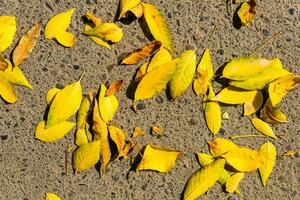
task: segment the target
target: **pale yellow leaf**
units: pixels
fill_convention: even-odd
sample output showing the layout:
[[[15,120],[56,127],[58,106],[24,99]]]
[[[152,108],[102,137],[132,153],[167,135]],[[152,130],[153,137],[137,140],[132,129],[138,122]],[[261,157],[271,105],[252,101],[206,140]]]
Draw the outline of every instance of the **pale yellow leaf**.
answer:
[[[259,152],[263,157],[263,164],[259,167],[259,171],[261,178],[262,183],[265,187],[267,184],[267,180],[271,173],[272,173],[273,167],[274,167],[277,155],[276,148],[273,144],[269,142],[266,142],[260,147]]]

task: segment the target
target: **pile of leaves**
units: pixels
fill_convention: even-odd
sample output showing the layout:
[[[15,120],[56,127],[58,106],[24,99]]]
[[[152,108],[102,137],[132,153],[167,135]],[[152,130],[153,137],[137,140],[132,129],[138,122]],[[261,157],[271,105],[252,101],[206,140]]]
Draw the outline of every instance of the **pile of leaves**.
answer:
[[[172,100],[176,100],[192,85],[196,96],[202,96],[204,117],[209,131],[214,135],[218,134],[222,126],[222,120],[230,118],[228,112],[222,113],[220,103],[232,105],[243,105],[243,115],[251,118],[251,123],[257,131],[268,137],[274,139],[283,137],[274,132],[271,125],[275,123],[287,123],[287,116],[277,107],[283,98],[300,82],[300,76],[293,74],[285,69],[279,58],[275,58],[271,60],[257,57],[242,57],[232,59],[223,69],[221,75],[215,75],[209,48],[205,50],[197,66],[196,50],[187,50],[177,57],[173,57],[174,51],[171,34],[166,21],[155,5],[144,3],[139,0],[121,0],[119,10],[118,21],[133,17],[141,22],[145,22],[146,30],[152,37],[150,42],[140,47],[123,57],[118,64],[123,65],[137,65],[142,61],[147,60],[138,67],[133,79],[133,109],[137,111],[137,103],[153,97],[166,89]],[[61,89],[54,87],[48,90],[46,95],[47,111],[45,119],[37,124],[34,137],[45,142],[52,142],[60,140],[76,126],[75,143],[77,147],[73,153],[72,163],[75,174],[99,164],[101,175],[105,174],[107,168],[112,161],[123,159],[127,159],[138,146],[138,142],[134,141],[145,133],[138,127],[135,127],[133,135],[130,137],[112,121],[119,106],[117,94],[122,88],[123,84],[122,80],[117,81],[108,86],[101,84],[97,92],[92,90],[85,96],[80,82],[84,73],[79,79]],[[194,199],[204,194],[217,182],[225,186],[226,192],[241,194],[238,185],[247,173],[258,170],[260,175],[263,186],[267,186],[267,180],[273,169],[277,156],[276,147],[270,142],[266,142],[257,150],[239,146],[227,139],[217,138],[208,142],[210,153],[196,153],[201,168],[192,174],[188,180],[183,193],[183,199]],[[20,39],[18,44],[13,51],[11,60],[5,59],[1,53],[12,44],[16,30],[16,19],[12,16],[0,16],[0,96],[9,103],[16,103],[17,97],[11,84],[21,85],[33,89],[21,71],[19,66],[31,53],[39,36],[42,25],[41,21],[34,26]],[[178,158],[183,155],[181,151],[148,143],[138,152],[139,164],[135,167],[136,171],[145,170],[152,170],[165,173],[170,171],[175,165]],[[120,41],[123,36],[123,30],[114,22],[103,23],[101,19],[88,12],[83,16],[84,24],[82,33],[98,45],[110,49],[112,44]],[[71,9],[53,16],[45,25],[45,37],[50,40],[54,40],[65,47],[73,47],[76,43],[75,35],[67,31],[76,9]],[[256,1],[250,0],[240,3],[237,13],[243,25],[247,25],[254,20]],[[227,85],[223,84],[223,89],[215,95],[213,80],[222,80],[226,80]],[[161,134],[162,128],[156,125],[151,128],[152,134]],[[46,192],[46,199],[60,199],[56,194]],[[297,151],[289,151],[282,155],[289,156],[295,156]],[[76,122],[71,121],[73,115],[77,116]],[[261,136],[254,133],[254,137]],[[235,137],[248,137],[244,135]],[[231,3],[239,3],[238,0]]]

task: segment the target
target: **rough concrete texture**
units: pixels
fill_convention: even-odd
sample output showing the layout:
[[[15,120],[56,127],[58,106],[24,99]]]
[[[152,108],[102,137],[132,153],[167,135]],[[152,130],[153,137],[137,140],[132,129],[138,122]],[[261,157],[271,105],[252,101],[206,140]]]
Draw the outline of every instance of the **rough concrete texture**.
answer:
[[[138,66],[117,66],[110,70],[111,66],[115,64],[119,55],[139,47],[148,41],[144,35],[137,21],[127,25],[117,22],[124,32],[122,41],[112,46],[111,51],[96,45],[81,33],[83,25],[81,16],[90,10],[106,22],[113,21],[118,5],[118,0],[99,0],[95,1],[79,0],[47,0],[53,10],[46,5],[45,0],[0,0],[0,15],[13,15],[17,17],[17,34],[13,44],[5,53],[6,58],[20,36],[39,20],[43,18],[43,25],[53,15],[71,8],[76,8],[69,31],[76,34],[78,41],[73,48],[65,48],[52,41],[45,39],[43,32],[31,56],[20,66],[33,85],[34,91],[15,86],[19,97],[18,102],[11,105],[0,101],[0,183],[0,200],[28,199],[33,200],[44,199],[45,192],[54,192],[64,199],[70,200],[89,199],[179,199],[188,178],[199,166],[193,153],[198,152],[208,152],[206,141],[213,138],[206,127],[202,112],[201,97],[196,97],[190,88],[179,98],[173,102],[167,100],[165,92],[145,102],[146,108],[137,114],[131,110],[132,100],[126,97],[126,90]],[[130,160],[122,160],[110,164],[106,176],[100,179],[97,171],[93,168],[76,175],[65,175],[65,150],[70,143],[74,146],[74,131],[62,139],[53,143],[45,143],[34,139],[34,130],[36,125],[43,117],[46,107],[45,94],[48,89],[58,84],[66,85],[78,79],[83,70],[87,70],[82,82],[85,94],[90,89],[97,89],[100,83],[110,82],[121,79],[125,81],[125,86],[118,95],[120,106],[114,121],[126,131],[129,136],[136,125],[148,131],[151,124],[160,124],[165,130],[165,136],[157,138],[149,134],[138,139],[140,148],[147,143],[151,143],[181,150],[185,153],[178,161],[174,169],[165,174],[147,171],[137,173],[130,170]],[[283,33],[281,37],[261,50],[256,55],[271,59],[278,56],[289,71],[299,74],[300,40],[300,4],[298,0],[257,1],[257,14],[254,25],[238,30],[233,26],[232,17],[227,13],[225,0],[176,0],[146,1],[157,5],[165,17],[172,32],[175,49],[174,56],[179,56],[184,50],[197,48],[197,61],[206,47],[211,49],[215,71],[234,57],[248,55],[260,45],[263,41],[279,31]],[[245,199],[300,199],[300,159],[280,157],[266,187],[262,186],[257,172],[247,174],[240,187]],[[280,154],[288,150],[299,148],[300,137],[299,115],[300,111],[299,96],[300,89],[298,87],[284,99],[280,106],[289,117],[289,123],[274,125],[276,132],[287,140],[273,140]],[[256,133],[248,118],[242,116],[242,106],[223,106],[221,111],[228,111],[231,118],[223,122],[226,138],[231,135]],[[217,184],[201,199],[227,199],[234,200],[243,198],[223,192],[222,187]],[[239,144],[257,149],[267,138],[234,139]],[[221,87],[217,82],[213,82],[216,90]],[[217,29],[210,35],[216,25]]]

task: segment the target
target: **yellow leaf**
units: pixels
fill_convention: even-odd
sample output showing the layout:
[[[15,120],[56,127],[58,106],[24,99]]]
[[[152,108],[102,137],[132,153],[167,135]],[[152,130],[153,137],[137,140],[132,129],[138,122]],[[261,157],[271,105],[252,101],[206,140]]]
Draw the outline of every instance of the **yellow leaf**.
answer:
[[[81,128],[81,129],[85,128],[85,124],[89,114],[90,114],[91,110],[91,104],[93,100],[89,99],[91,98],[90,96],[86,96],[81,103],[80,107],[77,114],[77,128]]]
[[[160,48],[162,44],[160,41],[152,41],[152,42],[147,44],[140,48],[135,50],[127,55],[128,56],[124,57],[120,64],[124,64],[131,65],[136,64],[140,61],[150,56],[151,56],[157,52]]]
[[[180,59],[175,59],[167,63],[161,65],[157,67],[149,72],[145,74],[139,83],[136,89],[134,99],[135,101],[144,99],[151,98],[163,90],[166,89],[167,84],[170,80],[176,69],[176,66],[179,60]]]
[[[80,80],[66,86],[56,94],[50,106],[50,107],[47,118],[46,128],[49,128],[54,125],[64,121],[71,117],[71,116],[77,112],[80,106],[82,99],[82,89],[81,85]]]
[[[120,41],[121,40],[123,36],[123,32],[121,28],[114,23],[102,23],[104,24],[100,24],[100,25],[86,31],[83,33],[89,36],[93,36],[101,39],[107,42],[111,42],[115,43]]]
[[[46,142],[52,142],[57,140],[63,137],[76,125],[74,122],[64,121],[60,123],[54,125],[49,128],[45,128],[45,121],[41,121],[36,127],[35,133],[35,137],[40,140]]]
[[[290,150],[286,152],[281,156],[287,156],[294,157],[297,153],[298,155],[298,152],[293,150]]]
[[[285,114],[277,108],[272,106],[270,100],[271,99],[268,99],[265,104],[262,110],[262,114],[263,120],[269,123],[283,123],[287,122],[287,118]]]
[[[50,89],[49,89],[46,95],[46,101],[49,106],[52,102],[57,93],[61,90],[55,87],[54,87]]]
[[[106,91],[105,97],[106,96],[108,96],[116,94],[122,87],[123,85],[123,80],[119,80],[119,81],[114,82],[111,84],[110,85]]]
[[[196,74],[197,78],[194,80],[193,87],[194,90],[197,95],[204,94],[202,95],[206,94],[206,93],[209,83],[213,77],[214,73],[212,63],[209,49],[206,49],[202,57],[200,62],[197,67]]]
[[[239,172],[238,172],[234,174],[227,179],[226,184],[226,191],[230,193],[233,193],[237,188],[240,182],[244,177],[245,173]]]
[[[244,114],[245,116],[254,113],[260,109],[263,104],[263,93],[260,91],[250,91],[238,88],[231,86],[225,88],[214,97],[213,97],[208,100],[213,101],[217,101],[228,104],[244,104]]]
[[[0,78],[0,95],[5,101],[9,103],[13,103],[17,101],[18,98],[17,97],[13,87],[8,81]]]
[[[242,4],[237,13],[240,19],[241,23],[243,26],[247,26],[249,24],[254,21],[254,18],[256,14],[256,1],[254,0],[250,0],[246,1]]]
[[[126,18],[126,16],[127,18],[126,13],[135,7],[140,4],[140,0],[120,0],[120,13],[118,19],[119,21],[122,18]]]
[[[41,22],[39,22],[28,31],[20,40],[13,52],[13,57],[12,55],[14,66],[19,66],[25,59],[29,57],[33,49],[40,34],[41,26],[42,25]]]
[[[132,137],[135,138],[140,137],[138,136],[143,136],[145,134],[141,128],[139,127],[135,127],[133,133]]]
[[[13,41],[16,31],[16,18],[13,16],[0,16],[0,53],[1,53],[11,45]]]
[[[170,94],[173,100],[179,96],[184,93],[184,91],[188,88],[192,81],[195,73],[196,67],[196,57],[195,50],[189,50],[185,52],[179,57],[179,62],[176,67],[176,70],[173,75],[171,79],[169,84]]]
[[[208,96],[205,96],[203,106],[205,119],[209,130],[215,135],[218,133],[221,127],[222,118],[221,113],[221,109],[218,102],[212,101],[206,101],[206,100],[215,96],[213,89],[213,88],[210,83],[209,86],[209,92]]]
[[[84,27],[84,31],[89,31],[89,30],[98,26],[103,23],[102,22],[101,19],[98,18],[94,15],[88,12],[83,16],[86,18],[86,22]],[[93,36],[89,36],[90,39],[97,44],[101,46],[105,47],[109,49],[111,49],[109,44],[101,39],[97,37]]]
[[[85,144],[89,143],[88,138],[86,133],[85,128],[80,128],[78,129],[77,130],[75,136],[75,143],[77,146],[81,146]]]
[[[173,47],[172,43],[171,34],[167,24],[164,18],[160,13],[156,6],[149,4],[142,3],[143,8],[144,12],[144,18],[151,33],[154,38],[162,43],[162,46],[166,48],[171,52],[173,51]]]
[[[221,157],[225,158],[227,163],[228,164],[237,170],[241,172],[248,172],[253,171],[259,168],[262,164],[262,158],[258,151],[243,147],[239,148],[236,148],[230,151],[225,154],[221,155]]]
[[[130,8],[130,12],[134,14],[134,16],[138,19],[142,17],[144,13],[143,7],[141,3],[137,5],[131,9]]]
[[[276,148],[273,144],[269,142],[265,142],[260,148],[259,151],[260,153],[263,157],[263,164],[259,167],[259,171],[261,178],[262,183],[265,187],[266,186],[268,177],[269,177],[272,171],[275,164],[277,154],[276,149]]]
[[[194,172],[189,178],[186,185],[184,192],[183,199],[186,200],[192,200],[196,199],[202,195],[210,189],[217,181],[221,175],[222,172],[224,168],[225,163],[225,159],[219,159],[202,168]]]
[[[68,32],[67,31],[68,28],[71,22],[72,16],[75,10],[76,9],[71,9],[65,12],[61,13],[60,13],[51,18],[46,25],[45,30],[45,35],[46,39],[55,39],[62,45],[68,47],[70,47],[74,45],[76,40],[74,35]]]
[[[111,157],[111,151],[109,141],[109,137],[107,125],[102,119],[100,116],[99,108],[97,100],[95,99],[94,107],[93,112],[93,126],[94,136],[94,140],[100,140],[101,142],[100,144],[101,148],[100,157],[101,169],[101,173],[105,174],[107,165],[110,161]]]
[[[286,96],[288,92],[294,89],[298,82],[299,84],[300,82],[300,76],[296,76],[292,74],[288,74],[290,75],[283,76],[270,83],[268,89],[271,105],[275,107],[276,105],[280,103],[284,96]]]
[[[82,171],[91,167],[95,165],[99,160],[100,153],[100,149],[102,150],[100,146],[100,141],[96,141],[86,144],[83,145],[77,148],[75,152],[73,154],[73,168],[75,169],[76,173]]]
[[[272,127],[271,129],[270,125],[258,118],[253,118],[251,121],[253,126],[254,126],[255,130],[256,129],[260,132],[265,135],[273,138],[276,139],[276,137],[275,132],[274,134]]]
[[[99,109],[101,118],[107,123],[112,120],[118,108],[119,102],[118,104],[118,100],[115,95],[105,96],[107,90],[105,86],[106,85],[101,84],[100,88],[99,101]]]
[[[0,71],[0,78],[5,79],[9,82],[9,83],[26,87],[30,89],[32,89],[32,86],[28,81],[24,75],[21,70],[18,66],[12,67],[12,65],[10,61],[9,60],[5,60],[8,65],[5,71]]]
[[[107,127],[109,128],[108,129],[111,140],[116,144],[119,154],[121,152],[125,143],[125,136],[126,138],[124,131],[119,128],[111,125]]]
[[[279,77],[290,73],[283,68],[281,61],[277,58],[270,60],[260,58],[244,57],[234,59],[228,63],[225,67],[223,71],[223,78],[231,79],[230,85],[248,90],[260,90],[264,88],[267,84]]]
[[[230,119],[229,114],[226,110],[223,114],[222,112],[222,119],[227,119],[225,120]]]
[[[92,142],[93,140],[93,136],[90,130],[90,126],[89,123],[86,122],[85,125],[85,131],[88,141],[88,142]]]
[[[182,155],[182,152],[173,149],[165,148],[148,144],[145,149],[141,160],[136,170],[138,171],[143,170],[154,170],[160,172],[167,172],[169,171],[175,166],[177,158]]]
[[[163,130],[163,128],[162,127],[158,125],[155,125],[151,127],[151,132],[153,135],[162,134]]]
[[[221,138],[217,138],[215,139],[207,142],[209,146],[210,150],[210,152],[214,157],[218,157],[237,148],[239,147],[234,143],[231,141],[227,139]]]
[[[56,195],[57,194],[51,193],[46,193],[46,200],[61,200],[61,198]]]
[[[0,72],[3,71],[4,71],[8,68],[8,64],[2,55],[0,53]]]
[[[214,161],[214,157],[208,154],[204,153],[197,153],[197,157],[198,161],[202,167],[206,166],[210,164]],[[218,181],[221,185],[225,185],[225,184],[227,180],[230,176],[229,172],[225,169],[223,169],[219,178]],[[237,194],[241,194],[238,188],[236,188],[235,191]]]
[[[137,71],[135,77],[135,82],[139,82],[142,78],[147,72],[147,70],[149,62],[146,62],[140,66]]]
[[[123,157],[127,159],[129,154],[137,147],[137,144],[134,143],[130,141],[130,142],[125,145],[124,149],[122,149],[121,153],[120,151],[118,157],[116,158],[121,158]]]

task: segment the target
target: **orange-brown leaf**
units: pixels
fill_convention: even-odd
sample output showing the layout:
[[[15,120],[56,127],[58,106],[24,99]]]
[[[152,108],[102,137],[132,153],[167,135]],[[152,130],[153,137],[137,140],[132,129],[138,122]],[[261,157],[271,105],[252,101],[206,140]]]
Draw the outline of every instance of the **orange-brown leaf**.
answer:
[[[105,96],[115,95],[113,94],[117,93],[122,87],[123,85],[123,80],[119,80],[111,84],[107,90],[106,91]]]

